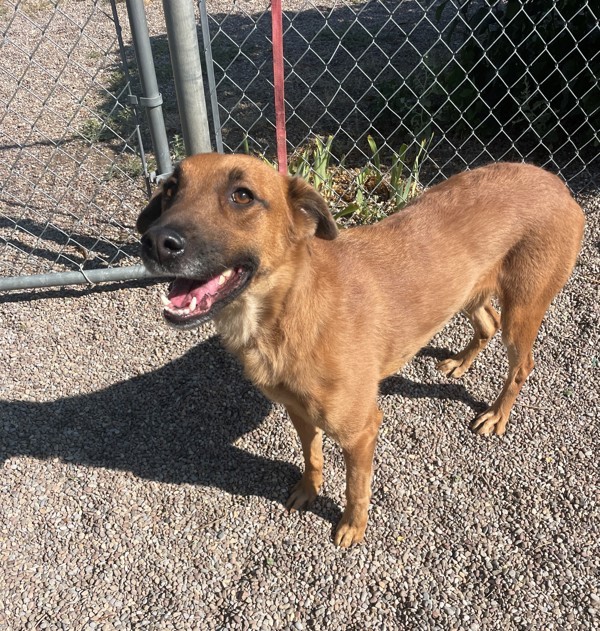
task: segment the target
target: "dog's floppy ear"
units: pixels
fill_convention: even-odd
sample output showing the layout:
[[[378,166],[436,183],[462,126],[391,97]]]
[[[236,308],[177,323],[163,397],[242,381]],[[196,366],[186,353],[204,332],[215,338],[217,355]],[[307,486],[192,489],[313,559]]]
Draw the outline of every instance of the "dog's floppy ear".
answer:
[[[337,226],[329,209],[327,204],[323,198],[315,189],[300,178],[291,176],[288,180],[288,202],[295,215],[302,217],[301,222],[307,225],[307,230],[310,234],[323,239],[331,240],[337,237],[338,233]]]
[[[147,206],[143,209],[138,217],[136,224],[136,229],[140,234],[144,234],[150,227],[160,216],[162,212],[163,202],[163,192],[162,188],[152,197]]]
[[[159,189],[151,199],[146,207],[141,212],[136,223],[136,228],[140,234],[144,234],[150,227],[160,216],[167,205],[172,202],[177,192],[181,175],[181,168],[179,164],[173,172],[162,184]]]

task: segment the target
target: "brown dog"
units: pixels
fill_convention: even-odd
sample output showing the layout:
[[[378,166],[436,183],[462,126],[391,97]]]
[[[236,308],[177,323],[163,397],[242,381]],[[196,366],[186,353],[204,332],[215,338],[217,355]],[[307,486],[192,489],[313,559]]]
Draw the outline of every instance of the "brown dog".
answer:
[[[479,434],[503,434],[516,396],[533,366],[532,347],[547,307],[570,275],[580,246],[584,223],[583,213],[557,177],[530,165],[499,163],[457,175],[427,191],[407,208],[375,225],[339,231],[322,197],[302,180],[279,175],[258,159],[239,155],[202,154],[185,159],[140,215],[137,226],[142,236],[142,258],[150,272],[175,278],[168,297],[163,296],[165,319],[175,327],[191,328],[212,317],[227,348],[239,357],[249,378],[271,399],[284,404],[300,437],[305,459],[305,471],[286,504],[295,510],[315,499],[322,482],[322,432],[341,445],[347,468],[346,507],[334,537],[336,544],[346,547],[364,538],[370,495],[373,455],[382,414],[377,405],[379,380],[399,370],[459,311],[466,313],[476,333],[465,349],[438,365],[442,373],[460,378],[501,325],[509,360],[508,377],[496,401],[472,424]],[[489,301],[494,294],[503,308],[501,317]]]

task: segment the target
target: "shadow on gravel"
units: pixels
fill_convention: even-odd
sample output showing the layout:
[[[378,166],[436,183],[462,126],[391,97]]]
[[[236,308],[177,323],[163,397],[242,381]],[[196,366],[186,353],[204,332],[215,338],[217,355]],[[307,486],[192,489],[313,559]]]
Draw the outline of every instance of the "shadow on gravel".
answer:
[[[0,461],[19,454],[43,459],[57,457],[64,461],[89,466],[129,471],[143,478],[164,482],[197,484],[217,487],[235,495],[261,495],[273,500],[283,501],[287,490],[300,474],[295,466],[266,457],[255,456],[234,446],[235,439],[259,426],[271,408],[270,403],[244,379],[238,364],[222,348],[217,339],[210,339],[159,370],[118,383],[98,392],[44,403],[0,401]]]
[[[270,411],[271,405],[243,376],[240,366],[222,347],[216,337],[203,342],[180,358],[153,372],[135,377],[94,393],[42,403],[0,400],[0,461],[21,455],[43,459],[55,457],[80,465],[128,471],[142,478],[176,484],[186,483],[219,488],[231,494],[261,496],[276,502],[284,502],[290,487],[301,476],[298,468],[290,463],[270,458],[266,447],[264,456],[251,454],[235,446],[235,440],[259,426]],[[471,398],[461,385],[417,384],[398,375],[382,382],[382,394],[398,394],[411,398],[434,397],[462,400],[478,412],[482,404]],[[336,524],[341,514],[339,506],[326,496],[321,496],[309,510],[332,524]]]
[[[28,252],[30,256],[50,262],[66,265],[69,270],[78,270],[82,266],[86,269],[100,267],[102,263],[114,266],[126,259],[130,260],[138,254],[139,244],[129,231],[127,234],[123,228],[120,239],[113,236],[109,239],[102,236],[88,235],[77,231],[68,226],[61,228],[57,226],[56,213],[53,219],[54,223],[27,219],[17,213],[13,216],[0,214],[0,240],[3,246],[9,246],[21,252]],[[95,226],[97,235],[103,227],[107,230],[116,228],[100,218]],[[17,208],[25,205],[12,202],[0,197],[0,204]],[[98,257],[99,261],[91,262]]]
[[[471,408],[476,415],[486,410],[489,404],[474,398],[461,382],[455,381],[444,383],[429,384],[414,382],[401,375],[397,374],[384,379],[380,384],[380,395],[399,395],[406,398],[418,398],[439,399],[459,401]],[[419,351],[418,356],[430,357],[438,361],[449,358],[452,354],[448,349],[427,346]]]
[[[464,386],[457,383],[431,384],[424,384],[412,381],[400,375],[395,375],[386,379],[381,383],[380,390],[380,394],[385,395],[398,395],[408,398],[417,398],[438,399],[458,401],[462,402],[473,410],[474,416],[486,410],[489,406],[485,402],[474,399],[469,393]]]

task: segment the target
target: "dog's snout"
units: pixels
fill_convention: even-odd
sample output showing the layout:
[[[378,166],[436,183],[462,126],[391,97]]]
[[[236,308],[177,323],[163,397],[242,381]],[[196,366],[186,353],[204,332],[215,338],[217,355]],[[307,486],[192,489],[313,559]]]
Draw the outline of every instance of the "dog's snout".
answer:
[[[141,240],[143,249],[145,253],[155,260],[164,263],[169,261],[181,255],[185,250],[185,241],[183,236],[175,230],[170,228],[150,228],[143,236]]]
[[[181,235],[174,231],[164,231],[159,235],[157,247],[163,253],[168,256],[178,254],[184,250],[184,241]]]

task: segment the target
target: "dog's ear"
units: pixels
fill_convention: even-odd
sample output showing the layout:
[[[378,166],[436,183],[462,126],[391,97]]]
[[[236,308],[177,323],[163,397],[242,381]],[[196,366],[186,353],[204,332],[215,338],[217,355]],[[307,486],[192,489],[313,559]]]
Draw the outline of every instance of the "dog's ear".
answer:
[[[160,216],[167,205],[173,201],[178,189],[180,177],[180,166],[177,166],[174,171],[162,184],[159,189],[151,199],[146,207],[141,212],[136,223],[136,230],[143,235]]]
[[[300,218],[301,224],[305,225],[306,229],[310,236],[313,235],[322,239],[331,240],[337,237],[338,233],[338,229],[336,224],[326,202],[323,198],[315,189],[300,178],[296,177],[288,177],[288,202],[295,215]]]
[[[137,219],[136,226],[137,231],[141,234],[144,234],[150,227],[160,216],[162,212],[163,202],[163,192],[162,187],[151,199],[146,207],[141,212]]]

